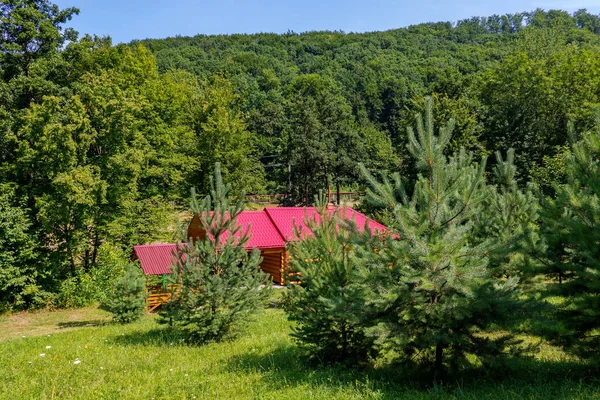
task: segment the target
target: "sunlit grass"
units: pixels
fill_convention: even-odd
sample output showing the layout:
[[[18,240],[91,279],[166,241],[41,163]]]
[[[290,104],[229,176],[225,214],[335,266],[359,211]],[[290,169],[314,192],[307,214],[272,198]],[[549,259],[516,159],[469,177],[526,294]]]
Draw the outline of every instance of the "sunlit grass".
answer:
[[[417,399],[433,398],[496,399],[546,399],[550,398],[581,399],[600,398],[600,381],[583,366],[553,347],[544,345],[541,352],[533,358],[512,360],[504,368],[481,372],[480,377],[470,376],[436,384],[430,381],[410,382],[398,367],[385,367],[369,370],[357,370],[340,367],[310,367],[305,365],[290,335],[290,325],[281,309],[269,309],[250,325],[248,332],[234,341],[202,346],[189,345],[182,336],[171,333],[167,327],[158,325],[151,315],[132,325],[105,324],[96,311],[87,311],[92,321],[100,321],[98,325],[80,320],[82,328],[62,333],[56,328],[53,333],[38,336],[14,337],[0,344],[0,399],[7,399],[183,399],[206,399],[210,398],[263,399]],[[51,324],[56,324],[57,316],[47,317],[42,314]]]

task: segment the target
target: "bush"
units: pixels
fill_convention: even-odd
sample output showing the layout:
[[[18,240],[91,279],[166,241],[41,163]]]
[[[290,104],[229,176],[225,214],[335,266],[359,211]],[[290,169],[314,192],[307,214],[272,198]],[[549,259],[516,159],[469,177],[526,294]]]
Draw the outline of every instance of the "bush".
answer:
[[[102,308],[113,314],[113,320],[122,323],[129,323],[139,319],[144,312],[145,308],[145,279],[141,274],[139,268],[132,263],[127,266],[124,276],[115,282],[112,297],[108,299],[103,303]]]
[[[99,247],[98,256],[98,263],[86,272],[81,272],[76,275],[61,282],[58,294],[56,298],[56,306],[60,308],[78,308],[88,306],[97,302],[102,304],[112,296],[115,281],[123,276],[129,263],[126,253],[116,246],[108,243],[104,243]]]

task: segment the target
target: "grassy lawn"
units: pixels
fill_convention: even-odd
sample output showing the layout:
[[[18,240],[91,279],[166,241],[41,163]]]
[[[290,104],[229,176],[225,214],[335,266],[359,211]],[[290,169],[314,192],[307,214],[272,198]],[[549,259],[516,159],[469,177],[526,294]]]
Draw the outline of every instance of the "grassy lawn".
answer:
[[[70,331],[71,330],[87,326],[97,326],[108,323],[112,320],[110,314],[98,308],[86,308],[71,310],[60,310],[52,312],[26,312],[9,315],[0,316],[0,342],[30,336],[38,336]]]
[[[290,325],[281,309],[269,309],[252,324],[246,335],[234,341],[203,346],[188,345],[184,340],[156,323],[152,316],[146,316],[138,323],[122,326],[107,323],[109,317],[101,311],[93,309],[4,316],[0,321],[2,340],[0,344],[0,399],[190,399],[226,398],[247,399],[437,399],[583,399],[600,398],[600,379],[575,362],[571,361],[557,349],[547,347],[535,359],[515,360],[501,370],[478,377],[468,377],[447,383],[411,382],[404,378],[401,370],[388,367],[363,371],[341,368],[308,367],[304,364],[290,335]]]

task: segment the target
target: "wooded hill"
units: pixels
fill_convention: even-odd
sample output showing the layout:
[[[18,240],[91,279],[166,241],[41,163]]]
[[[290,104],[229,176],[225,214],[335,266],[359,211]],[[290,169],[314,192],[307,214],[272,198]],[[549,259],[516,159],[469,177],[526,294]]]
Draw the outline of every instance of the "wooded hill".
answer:
[[[503,16],[475,17],[456,22],[427,23],[384,32],[360,33],[327,32],[183,37],[139,41],[155,55],[161,74],[175,69],[189,71],[203,80],[222,74],[233,83],[234,91],[240,96],[236,106],[244,115],[255,144],[254,152],[265,165],[293,163],[291,182],[296,201],[300,201],[308,184],[309,199],[328,183],[347,185],[357,182],[356,162],[362,161],[375,170],[397,170],[399,165],[406,175],[413,170],[407,163],[406,128],[413,123],[415,113],[423,111],[424,96],[434,94],[438,123],[455,117],[457,124],[450,152],[462,146],[486,154],[515,147],[519,167],[538,176],[545,157],[554,157],[567,142],[566,127],[570,120],[580,132],[593,126],[593,108],[598,103],[599,85],[598,78],[600,19],[582,10],[570,15],[564,11],[535,11]],[[270,190],[286,192],[288,182],[285,168],[266,168]]]

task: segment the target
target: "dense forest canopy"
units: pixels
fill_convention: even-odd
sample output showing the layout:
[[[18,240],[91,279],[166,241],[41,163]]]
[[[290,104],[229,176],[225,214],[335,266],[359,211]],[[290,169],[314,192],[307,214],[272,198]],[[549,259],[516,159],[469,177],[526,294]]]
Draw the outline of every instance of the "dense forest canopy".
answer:
[[[292,192],[298,195],[309,185],[309,198],[341,169],[343,176],[331,179],[345,183],[356,181],[354,163],[345,161],[344,153],[350,152],[375,169],[395,169],[400,165],[409,174],[412,166],[406,165],[405,134],[416,113],[423,110],[423,96],[434,94],[440,123],[454,116],[458,123],[450,152],[463,145],[484,154],[515,147],[518,165],[528,171],[540,164],[545,156],[552,157],[565,142],[567,121],[573,121],[579,130],[592,126],[594,108],[598,101],[598,81],[597,72],[600,20],[583,9],[570,15],[566,12],[536,10],[531,12],[466,19],[455,23],[445,22],[422,24],[384,32],[360,33],[324,32],[214,36],[181,37],[139,41],[156,56],[158,70],[163,73],[176,69],[188,71],[203,80],[220,73],[230,79],[240,97],[237,107],[245,114],[247,126],[254,139],[256,153],[266,165],[292,163]],[[287,191],[283,169],[267,168],[269,190]],[[319,157],[321,150],[337,159],[331,166]],[[327,122],[318,110],[325,111],[335,119]],[[298,135],[306,146],[299,148],[295,145]],[[312,182],[304,182],[305,171],[311,175]],[[327,109],[328,100],[335,103],[335,110]],[[351,143],[340,147],[348,136]],[[310,79],[313,88],[304,90]],[[307,129],[308,119],[316,125]],[[312,133],[303,132],[301,126]]]
[[[417,171],[406,146],[407,128],[413,125],[415,113],[424,112],[426,96],[432,95],[437,127],[456,119],[453,137],[445,148],[449,155],[463,146],[479,158],[514,147],[520,187],[534,180],[549,194],[553,182],[565,179],[565,158],[569,151],[568,123],[579,133],[592,128],[600,98],[600,18],[581,10],[572,14],[557,10],[469,18],[458,22],[427,23],[384,32],[359,33],[325,32],[182,37],[144,40],[114,47],[109,37],[81,36],[63,25],[80,12],[75,8],[61,9],[47,0],[6,0],[0,6],[0,309],[78,305],[104,297],[107,283],[124,270],[132,244],[172,239],[173,214],[186,203],[191,186],[206,194],[213,166],[220,161],[223,178],[238,192],[286,193],[287,204],[307,204],[319,190],[364,189],[359,163],[372,173],[399,172],[409,183],[417,181]],[[490,158],[488,173],[495,167]]]

